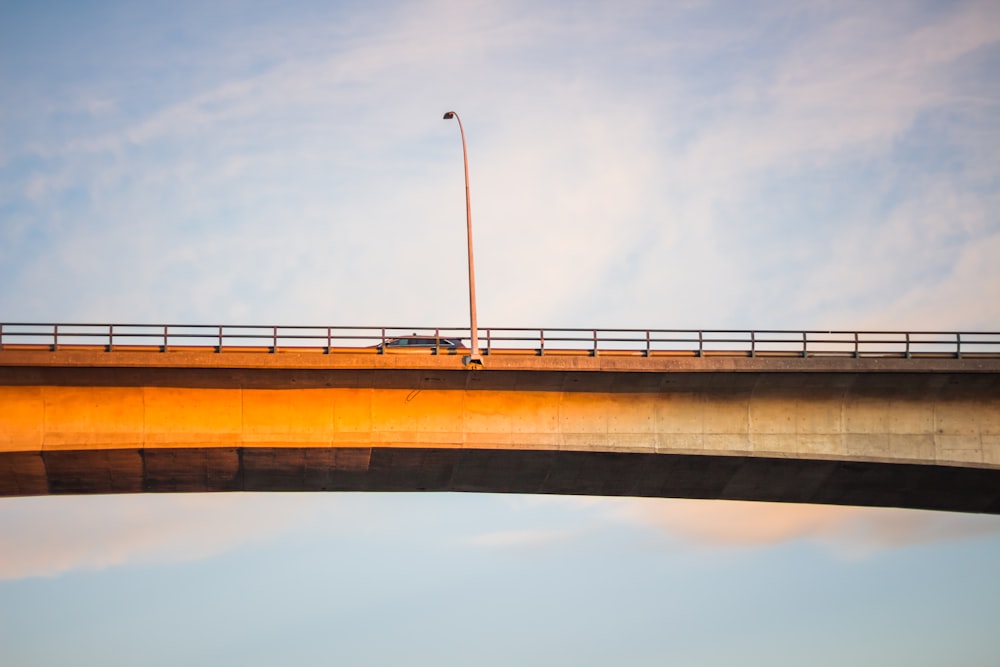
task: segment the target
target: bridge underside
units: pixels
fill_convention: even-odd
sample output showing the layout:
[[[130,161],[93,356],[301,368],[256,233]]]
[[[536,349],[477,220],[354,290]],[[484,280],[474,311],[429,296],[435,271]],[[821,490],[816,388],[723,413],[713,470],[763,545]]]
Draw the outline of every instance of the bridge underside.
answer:
[[[455,357],[108,352],[0,352],[0,496],[55,494],[244,491],[438,491],[706,498],[919,508],[1000,514],[1000,363],[988,360],[711,359],[491,358],[489,370],[468,372]]]
[[[896,507],[1000,514],[1000,470],[938,465],[747,456],[484,449],[371,447],[239,447],[231,448],[113,449],[0,453],[0,495],[87,494],[250,491],[374,491],[385,492],[436,491],[695,498]]]

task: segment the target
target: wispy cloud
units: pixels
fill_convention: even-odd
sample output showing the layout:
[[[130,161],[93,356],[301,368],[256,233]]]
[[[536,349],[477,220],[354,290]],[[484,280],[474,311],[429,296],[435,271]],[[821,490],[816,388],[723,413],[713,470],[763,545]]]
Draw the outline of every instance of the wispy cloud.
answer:
[[[111,567],[186,562],[208,558],[294,530],[315,511],[315,506],[294,495],[240,495],[206,497],[178,495],[110,496],[87,496],[70,499],[55,497],[5,499],[0,509],[0,579],[55,576],[77,570],[99,570]]]
[[[531,549],[576,539],[580,536],[571,531],[533,530],[510,530],[508,531],[498,531],[478,534],[462,539],[461,543],[473,546],[491,548],[520,549]]]
[[[474,13],[453,2],[393,6],[337,24],[287,19],[269,33],[241,24],[223,40],[241,62],[216,61],[197,86],[166,82],[151,105],[130,104],[128,80],[101,80],[72,99],[103,119],[8,143],[2,202],[20,223],[4,230],[8,284],[26,284],[51,300],[0,287],[5,312],[28,318],[310,321],[424,320],[448,324],[464,321],[461,176],[456,129],[439,118],[443,108],[459,108],[469,131],[482,319],[489,323],[624,326],[790,326],[866,322],[908,293],[943,281],[986,286],[970,296],[957,289],[924,291],[922,310],[898,306],[943,327],[986,326],[1000,315],[974,306],[995,290],[996,278],[976,259],[976,247],[997,232],[995,172],[997,98],[983,84],[991,75],[982,54],[1000,39],[993,3],[960,3],[927,16],[911,6],[778,5],[727,22],[705,22],[710,4],[636,5],[625,11],[572,12],[556,5],[529,12],[502,3]],[[432,299],[407,299],[396,287],[416,276],[441,287]],[[163,58],[194,58],[167,50]]]
[[[607,507],[612,517],[656,528],[674,539],[691,544],[718,547],[768,547],[802,540],[815,542],[837,554],[852,557],[860,557],[884,550],[916,545],[1000,535],[1000,518],[986,515],[970,515],[897,509],[695,500],[628,499],[608,501]]]
[[[358,540],[372,531],[406,531],[405,520],[369,499],[323,499],[313,494],[218,494],[210,495],[173,495],[54,497],[6,499],[0,509],[0,580],[58,576],[73,572],[192,562],[211,558],[301,532],[306,525],[327,536]],[[997,517],[887,509],[699,500],[524,496],[495,498],[507,508],[500,516],[509,527],[467,532],[460,528],[444,535],[456,544],[477,549],[532,552],[595,539],[611,528],[629,525],[652,529],[669,540],[666,548],[770,548],[801,541],[813,542],[839,556],[854,559],[915,545],[1000,536],[1000,521]],[[479,507],[489,507],[484,498]]]
[[[518,547],[586,539],[615,526],[630,525],[652,530],[666,541],[665,548],[720,549],[772,548],[796,542],[811,542],[838,556],[851,559],[867,557],[902,548],[1000,536],[1000,516],[867,507],[690,499],[624,498],[537,495],[504,497],[499,500],[509,507],[512,516],[559,516],[563,529],[510,530],[474,536],[466,542],[486,546]]]
[[[671,318],[690,317],[689,323],[763,325],[790,318],[805,325],[850,327],[872,321],[903,293],[932,285],[997,227],[994,186],[984,186],[983,173],[996,173],[990,156],[1000,145],[996,124],[998,101],[971,82],[990,78],[983,48],[1000,40],[995,8],[983,3],[961,5],[930,22],[898,5],[872,12],[830,7],[791,38],[781,32],[772,49],[732,65],[739,73],[697,101],[704,119],[679,121],[664,113],[666,129],[684,138],[661,173],[671,206],[658,231],[636,242],[635,263],[627,287],[617,284],[602,297],[620,322],[642,302],[670,304]],[[926,295],[923,326],[988,326],[1000,316],[995,306],[996,280],[989,272],[972,278],[967,269],[961,277],[980,287],[958,297],[962,309],[932,293]],[[690,99],[679,94],[669,106],[683,109]],[[760,35],[763,25],[736,36]],[[950,113],[969,120],[953,123],[945,119]],[[884,316],[878,326],[892,326]]]

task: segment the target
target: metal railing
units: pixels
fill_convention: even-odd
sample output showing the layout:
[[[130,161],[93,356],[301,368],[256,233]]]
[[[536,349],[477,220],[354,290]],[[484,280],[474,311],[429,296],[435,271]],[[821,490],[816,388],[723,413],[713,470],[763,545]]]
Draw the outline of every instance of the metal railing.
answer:
[[[1000,332],[817,331],[756,330],[519,328],[480,328],[480,343],[483,354],[686,356],[747,356],[949,358],[976,357],[1000,357]],[[469,329],[454,327],[274,326],[218,325],[32,323],[0,323],[0,349],[83,349],[167,351],[176,350],[255,351],[272,353],[309,350],[327,353],[457,353],[449,340],[469,341]],[[404,349],[392,346],[394,339],[415,336],[436,339],[437,344],[429,347]]]

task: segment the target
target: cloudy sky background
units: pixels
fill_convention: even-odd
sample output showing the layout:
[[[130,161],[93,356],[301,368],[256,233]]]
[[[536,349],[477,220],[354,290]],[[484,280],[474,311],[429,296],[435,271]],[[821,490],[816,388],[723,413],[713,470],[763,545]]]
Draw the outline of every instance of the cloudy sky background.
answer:
[[[1000,6],[993,2],[225,2],[0,2],[0,321],[459,326],[467,321],[463,183],[458,129],[442,112],[459,110],[469,138],[480,326],[1000,330]],[[1000,583],[1000,523],[993,517],[761,504],[475,496],[318,495],[13,499],[0,502],[0,651],[10,664],[136,664],[218,663],[335,662],[354,664],[805,664],[995,664]]]

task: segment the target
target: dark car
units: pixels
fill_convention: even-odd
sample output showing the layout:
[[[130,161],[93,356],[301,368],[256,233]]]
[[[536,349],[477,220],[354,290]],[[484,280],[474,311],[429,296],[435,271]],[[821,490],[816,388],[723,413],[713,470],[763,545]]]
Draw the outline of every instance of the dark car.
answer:
[[[413,334],[413,335],[392,338],[374,346],[381,351],[390,350],[394,351],[413,350],[435,350],[441,352],[453,351],[457,352],[468,351],[461,339],[455,338],[430,336]]]

